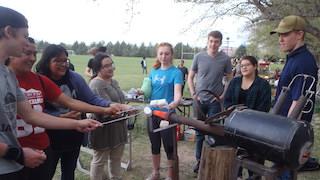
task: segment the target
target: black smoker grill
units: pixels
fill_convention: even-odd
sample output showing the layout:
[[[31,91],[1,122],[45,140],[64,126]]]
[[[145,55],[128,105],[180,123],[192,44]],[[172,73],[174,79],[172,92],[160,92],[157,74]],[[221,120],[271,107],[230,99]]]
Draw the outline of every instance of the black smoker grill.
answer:
[[[287,166],[293,169],[297,168],[304,164],[309,157],[314,138],[313,134],[313,130],[309,123],[298,121],[281,116],[247,109],[243,110],[235,110],[225,119],[224,128],[225,136],[233,145],[241,147],[245,149],[250,153],[256,154],[264,158]]]

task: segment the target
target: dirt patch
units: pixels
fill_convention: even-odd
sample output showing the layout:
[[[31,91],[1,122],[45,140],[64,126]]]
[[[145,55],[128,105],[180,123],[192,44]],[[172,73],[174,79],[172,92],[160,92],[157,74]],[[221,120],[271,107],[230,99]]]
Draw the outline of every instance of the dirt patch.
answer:
[[[133,140],[133,152],[132,169],[124,173],[123,179],[132,180],[139,180],[144,179],[152,172],[151,149],[149,140],[146,134],[142,134],[134,137]],[[192,171],[192,165],[194,162],[194,155],[193,150],[194,144],[193,142],[179,141],[178,144],[179,166],[180,174],[179,172],[180,179],[194,179],[194,174]],[[161,155],[161,167],[160,172],[163,179],[166,177],[166,168],[167,166],[166,161],[167,157],[162,146]],[[128,154],[126,151],[124,158],[125,161],[128,157]]]

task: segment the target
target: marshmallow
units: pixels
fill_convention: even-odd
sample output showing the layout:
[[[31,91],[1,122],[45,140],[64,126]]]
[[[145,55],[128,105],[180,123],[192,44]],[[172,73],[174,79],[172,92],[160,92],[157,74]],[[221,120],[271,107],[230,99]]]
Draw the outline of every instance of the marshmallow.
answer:
[[[147,117],[151,117],[152,115],[152,111],[150,107],[145,107],[144,109],[144,113]]]
[[[160,128],[161,128],[165,127],[169,125],[169,122],[164,120],[161,120],[160,123]]]

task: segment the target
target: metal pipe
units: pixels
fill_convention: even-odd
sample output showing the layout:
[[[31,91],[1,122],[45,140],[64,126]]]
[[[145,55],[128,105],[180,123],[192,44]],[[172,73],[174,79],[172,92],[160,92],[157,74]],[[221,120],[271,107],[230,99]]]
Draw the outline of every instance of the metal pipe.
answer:
[[[167,116],[166,120],[167,120],[173,123],[183,124],[191,126],[197,128],[197,129],[209,134],[213,134],[221,136],[224,136],[224,127],[219,125],[213,125],[205,124],[205,122],[203,121],[192,119],[186,118],[182,116],[180,116],[174,113],[169,113]]]
[[[283,106],[284,103],[287,98],[287,95],[290,89],[291,88],[285,87],[283,87],[276,103],[272,109],[271,112],[273,114],[279,114],[280,111],[282,106]]]
[[[289,118],[298,119],[296,120],[300,119],[299,117],[307,102],[308,99],[309,98],[303,95],[301,95],[298,100],[295,106],[291,112],[288,116]]]

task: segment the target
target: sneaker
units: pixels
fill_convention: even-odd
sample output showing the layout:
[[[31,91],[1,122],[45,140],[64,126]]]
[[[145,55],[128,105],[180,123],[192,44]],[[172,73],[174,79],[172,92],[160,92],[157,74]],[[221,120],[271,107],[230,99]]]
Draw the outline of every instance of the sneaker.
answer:
[[[319,164],[318,159],[310,157],[308,160],[298,171],[302,172],[303,171],[315,171],[320,169],[320,165]]]
[[[195,165],[193,167],[193,171],[194,173],[198,173],[200,164],[200,161],[197,161]]]
[[[146,179],[147,180],[160,180],[160,173],[153,173],[149,175]]]
[[[262,180],[261,176],[254,174],[253,175],[249,175],[249,177],[245,180]],[[250,172],[249,171],[249,173],[250,173]]]

